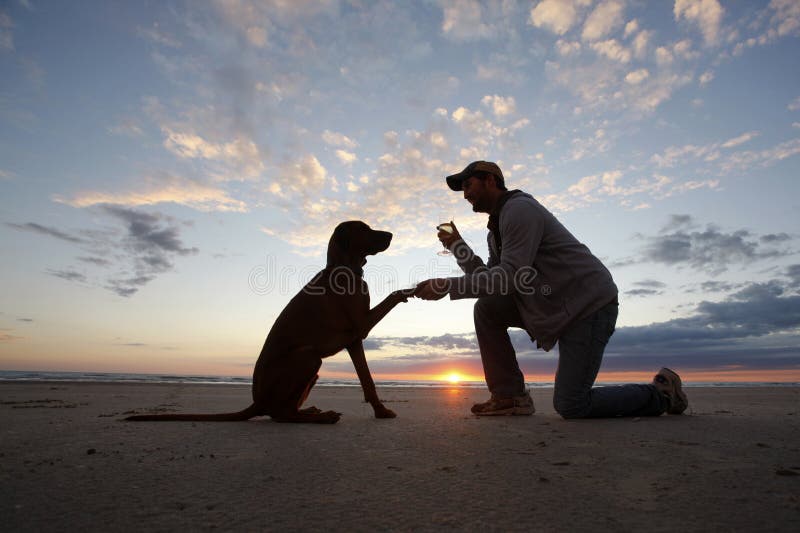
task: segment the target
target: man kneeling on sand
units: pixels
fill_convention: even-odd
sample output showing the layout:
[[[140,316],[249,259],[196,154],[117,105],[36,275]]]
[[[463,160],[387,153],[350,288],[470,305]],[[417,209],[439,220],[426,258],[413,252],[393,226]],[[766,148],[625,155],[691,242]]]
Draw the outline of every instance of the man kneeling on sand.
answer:
[[[418,284],[415,295],[426,300],[477,298],[474,309],[475,328],[485,375],[491,398],[472,407],[474,415],[532,415],[535,410],[507,331],[509,327],[524,328],[539,347],[548,352],[558,342],[559,354],[553,401],[556,411],[565,418],[632,416],[653,416],[683,413],[689,404],[678,374],[666,368],[661,369],[650,384],[593,387],[607,343],[614,331],[618,312],[618,290],[608,269],[546,209],[530,195],[519,190],[507,191],[501,169],[492,162],[474,161],[461,172],[447,177],[446,182],[452,191],[461,191],[476,213],[489,213],[488,230],[489,260],[487,265],[465,243],[453,223],[439,226],[438,238],[453,254],[465,275],[461,277],[429,279]]]

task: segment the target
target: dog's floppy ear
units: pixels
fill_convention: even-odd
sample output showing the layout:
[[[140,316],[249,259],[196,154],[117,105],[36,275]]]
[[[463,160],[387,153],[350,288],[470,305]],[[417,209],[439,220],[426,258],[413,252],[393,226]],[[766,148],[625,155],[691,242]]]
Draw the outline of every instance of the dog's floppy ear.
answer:
[[[327,266],[330,267],[346,264],[349,257],[349,251],[351,238],[350,231],[350,225],[346,222],[339,224],[335,229],[329,241],[327,252]]]

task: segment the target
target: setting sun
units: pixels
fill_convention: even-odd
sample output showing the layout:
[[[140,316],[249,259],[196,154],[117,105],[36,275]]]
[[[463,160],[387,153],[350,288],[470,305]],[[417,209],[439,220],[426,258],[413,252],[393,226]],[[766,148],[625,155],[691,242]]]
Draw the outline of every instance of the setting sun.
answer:
[[[463,377],[458,373],[456,372],[452,372],[446,375],[446,380],[451,383],[456,384],[462,381]]]

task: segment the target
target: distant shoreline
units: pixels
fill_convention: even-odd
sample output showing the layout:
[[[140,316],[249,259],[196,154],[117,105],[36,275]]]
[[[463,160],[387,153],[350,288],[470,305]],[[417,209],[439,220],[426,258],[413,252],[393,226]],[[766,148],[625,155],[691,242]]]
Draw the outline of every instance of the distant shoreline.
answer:
[[[110,373],[96,372],[51,372],[29,371],[0,371],[0,382],[33,383],[62,383],[71,382],[76,383],[185,384],[212,385],[234,385],[251,386],[251,377],[219,376],[206,376],[163,374]],[[485,382],[480,381],[463,381],[456,383],[431,380],[385,380],[375,379],[377,386],[391,388],[486,388]],[[697,382],[685,381],[684,386],[692,388],[703,387],[734,387],[738,388],[755,387],[799,387],[799,382]],[[316,386],[323,387],[359,387],[358,379],[342,379],[320,378]],[[553,381],[548,382],[531,382],[525,383],[530,389],[553,388]],[[620,382],[607,382],[597,381],[598,386],[618,384]]]

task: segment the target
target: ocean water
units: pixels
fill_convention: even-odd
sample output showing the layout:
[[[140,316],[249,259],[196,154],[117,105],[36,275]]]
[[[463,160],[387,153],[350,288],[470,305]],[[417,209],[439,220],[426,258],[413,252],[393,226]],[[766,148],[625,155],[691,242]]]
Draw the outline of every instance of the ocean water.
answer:
[[[236,384],[249,385],[253,382],[250,377],[181,375],[167,374],[98,373],[92,372],[53,372],[31,371],[0,371],[0,381],[46,381],[118,383],[181,383],[214,384]],[[462,381],[456,384],[444,381],[376,380],[376,385],[383,387],[400,388],[422,387],[427,388],[486,388],[485,382]],[[799,382],[724,382],[684,382],[684,387],[758,387],[769,386],[789,387],[800,386]],[[316,386],[342,387],[359,386],[358,379],[330,379],[320,378]],[[525,385],[531,388],[553,388],[553,382],[529,382]],[[596,385],[613,385],[618,383],[608,382],[597,382]]]

